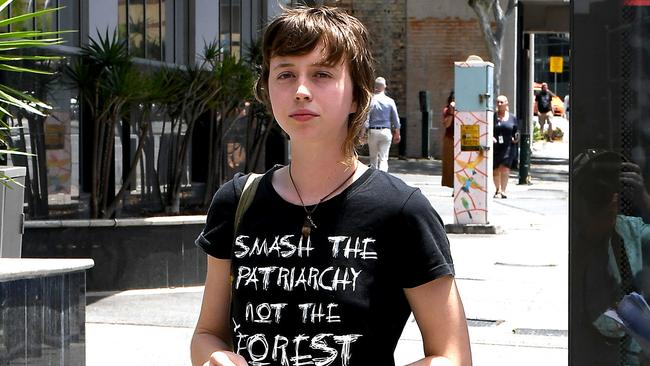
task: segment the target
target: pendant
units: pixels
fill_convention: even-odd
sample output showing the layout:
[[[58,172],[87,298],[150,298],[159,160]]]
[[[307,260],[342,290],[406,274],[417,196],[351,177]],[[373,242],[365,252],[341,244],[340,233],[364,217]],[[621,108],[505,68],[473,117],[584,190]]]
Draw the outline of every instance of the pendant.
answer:
[[[308,237],[310,235],[311,231],[312,228],[316,229],[316,226],[313,221],[310,215],[307,215],[303,224],[302,231],[302,233],[304,237]]]

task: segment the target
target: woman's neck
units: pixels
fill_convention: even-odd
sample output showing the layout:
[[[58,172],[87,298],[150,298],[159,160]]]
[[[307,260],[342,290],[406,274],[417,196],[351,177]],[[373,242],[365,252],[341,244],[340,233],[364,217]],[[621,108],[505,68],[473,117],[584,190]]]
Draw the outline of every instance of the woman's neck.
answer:
[[[273,178],[273,184],[277,192],[286,200],[293,203],[299,204],[312,205],[317,203],[331,193],[330,197],[335,195],[342,191],[359,177],[368,168],[355,159],[346,164],[344,154],[340,153],[334,155],[331,150],[327,153],[318,153],[313,149],[302,151],[297,147],[292,149],[292,160],[290,166],[280,169]],[[340,185],[342,186],[334,192],[332,191]],[[299,192],[299,198],[296,188]]]
[[[501,112],[503,111],[497,111],[497,115],[499,119],[505,119],[505,118],[507,115],[508,111],[506,109],[505,111]]]

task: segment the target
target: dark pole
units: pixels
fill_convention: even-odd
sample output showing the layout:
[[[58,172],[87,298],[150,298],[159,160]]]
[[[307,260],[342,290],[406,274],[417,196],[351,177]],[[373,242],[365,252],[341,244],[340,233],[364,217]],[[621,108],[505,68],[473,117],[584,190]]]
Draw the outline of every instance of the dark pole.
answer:
[[[420,91],[419,94],[420,107],[422,115],[422,135],[421,133],[422,141],[422,158],[430,158],[429,143],[429,137],[431,125],[430,95],[430,91],[426,90],[424,91]]]
[[[530,145],[532,133],[531,128],[531,121],[529,121],[530,112],[529,110],[531,87],[529,80],[531,79],[530,75],[535,71],[530,68],[530,58],[534,56],[529,54],[532,49],[530,42],[530,35],[524,35],[522,31],[519,38],[523,47],[519,47],[519,57],[518,68],[528,70],[525,73],[519,72],[519,75],[527,75],[527,77],[520,79],[519,88],[520,93],[518,99],[520,108],[518,109],[520,126],[520,140],[519,144],[520,148],[519,161],[519,180],[518,184],[530,184],[530,175],[531,153]],[[523,16],[523,9],[520,9],[519,14]]]

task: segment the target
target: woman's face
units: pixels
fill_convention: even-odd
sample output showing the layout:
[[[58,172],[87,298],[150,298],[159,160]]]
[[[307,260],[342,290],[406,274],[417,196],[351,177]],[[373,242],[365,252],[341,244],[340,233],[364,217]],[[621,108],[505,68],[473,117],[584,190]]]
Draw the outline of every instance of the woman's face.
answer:
[[[270,61],[270,70],[268,83],[270,100],[275,118],[283,129],[291,138],[292,142],[301,142],[322,144],[339,149],[347,137],[348,115],[356,111],[356,104],[353,100],[353,87],[348,66],[345,62],[333,66],[324,64],[325,55],[323,47],[317,47],[307,55],[299,56],[281,56],[273,57]]]
[[[508,105],[508,101],[506,98],[502,97],[498,97],[497,100],[497,109],[499,113],[504,113],[506,110],[507,112]]]

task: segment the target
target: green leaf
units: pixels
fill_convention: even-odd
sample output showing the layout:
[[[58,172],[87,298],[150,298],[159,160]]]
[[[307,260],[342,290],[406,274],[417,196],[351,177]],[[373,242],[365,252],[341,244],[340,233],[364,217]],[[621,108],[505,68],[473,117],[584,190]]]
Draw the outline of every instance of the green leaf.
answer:
[[[19,67],[0,63],[0,70],[2,70],[14,72],[25,72],[39,74],[50,75],[54,74],[53,72],[27,68]]]
[[[31,38],[36,37],[57,36],[62,34],[71,33],[75,33],[79,31],[75,30],[62,30],[60,31],[50,31],[46,32],[36,31],[20,31],[0,33],[0,38]]]
[[[63,56],[32,56],[24,55],[26,56],[18,55],[0,55],[0,61],[18,61],[22,60],[41,61],[58,60],[65,59],[65,57]]]
[[[63,9],[63,7],[58,7],[56,8],[46,9],[38,11],[32,13],[28,13],[6,19],[0,21],[0,27],[20,22],[31,19]]]
[[[4,113],[4,114],[9,116],[13,118],[14,116],[6,109],[1,106],[0,107],[0,112]]]
[[[0,91],[0,103],[4,102],[4,103],[16,106],[27,111],[41,116],[46,116],[42,112],[31,106],[25,102],[14,97],[8,94],[3,91]]]
[[[25,156],[35,156],[34,154],[20,151],[14,150],[6,150],[0,149],[0,154],[18,155]]]
[[[7,93],[15,95],[32,103],[33,103],[42,108],[49,109],[53,108],[52,107],[45,103],[41,102],[36,98],[35,98],[30,95],[14,89],[8,86],[1,84],[0,85],[0,91],[3,91]]]
[[[14,1],[12,0],[7,0],[3,2],[0,6],[0,12],[2,11]]]
[[[63,42],[63,38],[48,38],[44,39],[27,39],[5,40],[0,42],[0,46],[7,46],[26,47],[45,46],[54,44],[58,44]]]

